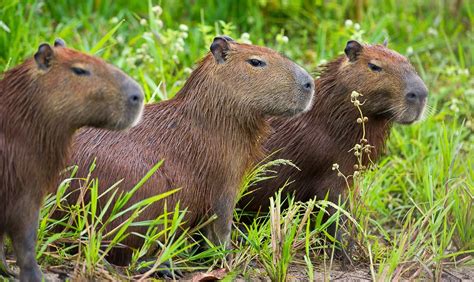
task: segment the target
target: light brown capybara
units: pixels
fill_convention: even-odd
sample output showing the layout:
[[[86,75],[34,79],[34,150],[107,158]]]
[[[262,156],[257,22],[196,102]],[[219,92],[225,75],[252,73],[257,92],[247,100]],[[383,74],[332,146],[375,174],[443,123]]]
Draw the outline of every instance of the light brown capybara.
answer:
[[[137,126],[126,132],[109,132],[97,129],[82,130],[75,139],[71,164],[78,164],[80,168],[78,175],[87,174],[89,166],[95,158],[97,165],[92,176],[99,179],[101,193],[123,178],[119,189],[129,190],[156,164],[164,158],[164,164],[136,193],[131,199],[133,203],[170,190],[181,187],[180,191],[166,198],[168,209],[180,201],[180,208],[188,208],[185,227],[191,227],[215,214],[218,218],[206,227],[205,234],[214,244],[227,244],[230,239],[232,217],[239,186],[244,174],[255,161],[262,157],[261,143],[269,131],[268,116],[290,116],[306,111],[311,107],[314,90],[314,82],[307,72],[284,56],[268,48],[238,43],[225,35],[214,38],[209,54],[205,56],[173,99],[159,103],[145,106],[143,121]],[[131,248],[119,248],[112,250],[108,258],[111,263],[121,265],[128,264],[131,258],[132,249],[140,247],[143,239],[132,234],[122,243]],[[163,211],[163,202],[154,204],[143,212],[137,220],[148,220],[157,218]],[[146,227],[133,228],[133,232],[144,234]],[[108,226],[109,231],[122,222],[124,218]],[[69,199],[69,203],[76,203],[77,195]],[[105,205],[106,199],[102,199],[101,205]]]
[[[337,176],[337,171],[332,171],[332,165],[337,163],[341,172],[347,175],[353,174],[356,161],[353,152],[348,152],[362,139],[362,126],[356,122],[360,115],[357,109],[350,101],[351,91],[356,91],[364,95],[358,99],[363,103],[361,107],[364,116],[369,117],[366,126],[366,138],[369,144],[375,146],[370,153],[371,160],[376,161],[382,153],[393,122],[409,124],[419,119],[425,107],[428,92],[424,83],[406,57],[382,45],[363,45],[355,41],[348,41],[343,55],[323,66],[319,77],[316,81],[316,102],[312,109],[299,117],[289,120],[274,118],[271,124],[274,131],[264,144],[266,151],[271,152],[278,151],[271,157],[291,160],[301,171],[287,165],[277,168],[278,176],[258,184],[259,188],[242,198],[237,207],[250,211],[268,210],[269,200],[289,180],[293,182],[283,190],[289,194],[294,194],[297,201],[306,201],[316,197],[323,200],[328,193],[328,200],[338,203],[339,196],[344,197],[347,187],[344,179]],[[362,162],[366,167],[369,163],[369,159],[365,157]]]
[[[41,44],[33,58],[6,72],[0,83],[0,274],[7,276],[15,275],[6,264],[3,241],[5,234],[11,238],[19,267],[21,281],[41,281],[42,275],[35,258],[35,249],[39,210],[44,196],[55,191],[60,170],[65,167],[69,148],[74,132],[82,126],[91,126],[116,130],[125,129],[137,123],[142,112],[144,99],[142,91],[137,83],[118,69],[97,58],[66,48],[63,40],[57,39],[54,45]]]

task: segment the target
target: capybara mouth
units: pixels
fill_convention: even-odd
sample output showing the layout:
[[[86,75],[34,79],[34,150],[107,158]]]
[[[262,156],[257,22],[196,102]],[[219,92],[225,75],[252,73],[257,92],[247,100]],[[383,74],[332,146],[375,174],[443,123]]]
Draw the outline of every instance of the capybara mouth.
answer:
[[[126,117],[122,119],[109,128],[109,129],[114,130],[125,130],[133,127],[137,125],[138,125],[141,120],[142,119],[144,106],[143,105],[143,104],[139,106],[134,106],[133,109],[127,109],[128,113],[124,115],[126,116]]]
[[[314,103],[314,91],[312,91],[308,93],[309,92],[298,93],[298,95],[296,101],[296,106],[289,114],[289,116],[297,116],[304,113],[309,111],[312,107]]]
[[[404,124],[408,125],[420,120],[423,116],[423,112],[425,111],[426,107],[426,102],[425,103],[424,101],[422,105],[412,106],[408,106],[406,107],[402,110],[400,112],[395,120],[396,122],[400,124]]]
[[[304,114],[304,112],[308,112],[313,106],[315,98],[315,93],[313,89],[312,93],[308,94],[304,94],[305,98],[303,99],[305,100],[304,107],[302,111]]]
[[[135,114],[132,115],[134,116],[133,119],[132,117],[133,121],[129,126],[130,128],[135,126],[138,125],[142,118],[143,114],[144,104],[141,104],[137,110],[136,109]]]

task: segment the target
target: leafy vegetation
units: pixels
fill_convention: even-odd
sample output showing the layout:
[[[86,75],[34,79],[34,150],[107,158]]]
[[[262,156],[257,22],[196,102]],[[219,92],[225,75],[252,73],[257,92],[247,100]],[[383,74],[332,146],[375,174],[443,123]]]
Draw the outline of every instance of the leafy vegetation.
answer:
[[[103,195],[97,195],[100,179],[85,179],[83,189],[88,189],[91,199],[73,206],[64,206],[63,201],[69,181],[65,180],[56,195],[46,199],[41,216],[37,253],[44,270],[65,269],[77,276],[109,278],[142,278],[150,276],[152,272],[136,271],[144,266],[158,270],[166,262],[183,271],[208,270],[225,267],[228,280],[238,275],[249,278],[265,275],[276,281],[288,280],[294,267],[301,267],[303,276],[313,278],[315,271],[324,273],[326,279],[337,266],[334,239],[325,230],[342,213],[348,220],[346,227],[353,236],[355,252],[351,254],[353,266],[370,270],[370,279],[379,280],[414,278],[442,279],[445,269],[455,265],[474,265],[474,241],[474,63],[474,7],[470,1],[348,1],[295,0],[223,1],[184,0],[156,1],[92,0],[78,1],[0,0],[0,70],[5,71],[33,54],[40,42],[53,42],[56,37],[62,37],[70,47],[98,55],[123,69],[143,85],[147,101],[156,102],[173,97],[192,70],[194,63],[207,52],[211,39],[217,34],[227,34],[240,41],[269,46],[282,52],[310,70],[342,53],[346,41],[352,38],[374,44],[388,38],[390,47],[409,57],[430,90],[428,113],[424,121],[408,126],[396,126],[392,131],[385,156],[379,161],[376,169],[364,172],[364,177],[356,178],[349,203],[342,207],[334,206],[339,212],[327,221],[323,220],[323,212],[333,204],[321,199],[299,204],[278,194],[273,198],[269,216],[260,217],[250,224],[238,224],[242,212],[237,210],[232,252],[216,246],[202,252],[197,251],[195,234],[200,229],[182,230],[181,225],[185,211],[177,207],[169,207],[169,214],[147,222],[135,222],[136,216],[152,202],[161,200],[168,195],[159,195],[124,210],[125,204],[141,183],[127,194],[119,195],[114,185]],[[128,234],[127,226],[148,225],[144,246],[133,254],[133,263],[126,269],[112,268],[104,259],[112,247],[118,246]],[[260,165],[245,179],[243,186],[259,185],[258,181],[273,176],[272,165],[292,165],[285,160]],[[104,226],[127,212],[129,219],[111,233],[105,233]],[[117,201],[102,210],[97,208],[97,198],[106,196]],[[157,261],[147,262],[139,260],[151,252],[156,253]],[[65,214],[61,220],[53,220],[50,216],[59,209]],[[290,208],[284,210],[279,207],[286,200]],[[145,178],[159,168],[159,163]]]

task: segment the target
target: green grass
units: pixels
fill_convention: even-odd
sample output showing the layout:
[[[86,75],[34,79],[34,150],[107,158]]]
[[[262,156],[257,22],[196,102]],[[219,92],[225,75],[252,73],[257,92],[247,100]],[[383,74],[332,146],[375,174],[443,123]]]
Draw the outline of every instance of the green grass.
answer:
[[[358,188],[352,193],[351,199],[332,220],[344,213],[351,223],[346,226],[354,236],[354,264],[371,272],[372,279],[383,280],[414,277],[439,280],[445,268],[458,264],[473,265],[474,237],[474,50],[474,7],[470,1],[431,1],[365,1],[311,1],[298,0],[236,1],[107,1],[103,0],[67,1],[0,0],[0,71],[7,70],[33,54],[41,42],[53,42],[56,37],[62,37],[70,47],[98,55],[123,69],[143,86],[147,101],[159,101],[173,97],[190,73],[195,62],[206,53],[214,35],[224,33],[242,41],[265,45],[281,51],[311,71],[318,65],[342,53],[346,41],[353,38],[373,43],[389,38],[389,47],[409,57],[430,90],[428,115],[425,120],[410,126],[395,126],[389,139],[387,151],[375,170],[366,172],[356,183]],[[69,181],[65,180],[58,193],[45,201],[39,228],[38,257],[42,266],[64,266],[76,276],[138,278],[136,270],[145,264],[138,259],[152,252],[159,258],[150,266],[157,268],[167,260],[178,269],[204,271],[222,267],[229,271],[227,280],[239,274],[248,279],[265,274],[275,280],[288,278],[291,267],[299,266],[308,277],[323,269],[327,273],[336,268],[334,259],[335,241],[326,231],[329,222],[321,219],[329,203],[321,199],[301,204],[276,195],[269,217],[259,217],[255,222],[235,228],[232,253],[216,246],[201,253],[195,249],[198,228],[179,233],[184,213],[179,207],[168,207],[169,214],[146,222],[135,222],[135,216],[151,203],[167,196],[160,195],[123,210],[131,194],[119,195],[113,186],[105,195],[97,195],[100,179],[88,179],[83,189],[88,189],[93,196],[90,202],[67,207],[61,202]],[[116,246],[128,235],[125,227],[140,224],[150,226],[144,237],[146,244],[134,253],[133,262],[128,269],[118,271],[102,260],[111,247]],[[243,186],[258,185],[258,181],[272,176],[271,165],[292,165],[282,161],[269,164],[260,164],[244,181]],[[112,233],[106,233],[104,227],[118,215],[127,211],[131,218]],[[108,205],[109,215],[97,209],[97,199],[104,196],[116,199],[116,203]],[[62,220],[52,220],[50,216],[56,209],[64,209],[66,214]],[[291,203],[286,211],[279,208],[282,201]],[[54,232],[57,226],[68,227],[59,233]],[[240,219],[240,212],[236,211],[236,220]]]

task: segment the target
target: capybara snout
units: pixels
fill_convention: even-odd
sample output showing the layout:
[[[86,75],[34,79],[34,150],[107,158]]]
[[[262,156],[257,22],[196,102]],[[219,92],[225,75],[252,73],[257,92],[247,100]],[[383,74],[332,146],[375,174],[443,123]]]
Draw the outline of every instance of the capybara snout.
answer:
[[[121,85],[120,90],[123,94],[124,98],[124,118],[118,123],[112,125],[111,129],[120,130],[128,128],[136,125],[140,120],[142,115],[144,104],[144,96],[143,92],[141,88],[136,81],[130,78],[121,71],[117,70],[119,73],[118,77],[118,81],[121,81]]]
[[[296,64],[295,77],[295,82],[299,87],[300,95],[297,95],[295,105],[296,103],[296,107],[293,114],[303,113],[311,109],[315,90],[315,86],[313,78],[302,68]]]
[[[305,111],[311,108],[314,92],[314,83],[312,78],[303,68],[274,50],[264,47],[237,43],[227,36],[220,36],[215,39],[210,49],[215,59],[216,67],[215,78],[229,85],[233,85],[238,91],[239,95],[246,98],[239,101],[246,104],[245,107],[259,113],[274,116],[291,116]]]
[[[400,117],[398,118],[398,122],[404,124],[408,124],[418,120],[422,117],[426,106],[428,94],[428,90],[425,84],[419,76],[415,73],[410,73],[405,79],[405,93],[406,110],[400,114]]]

